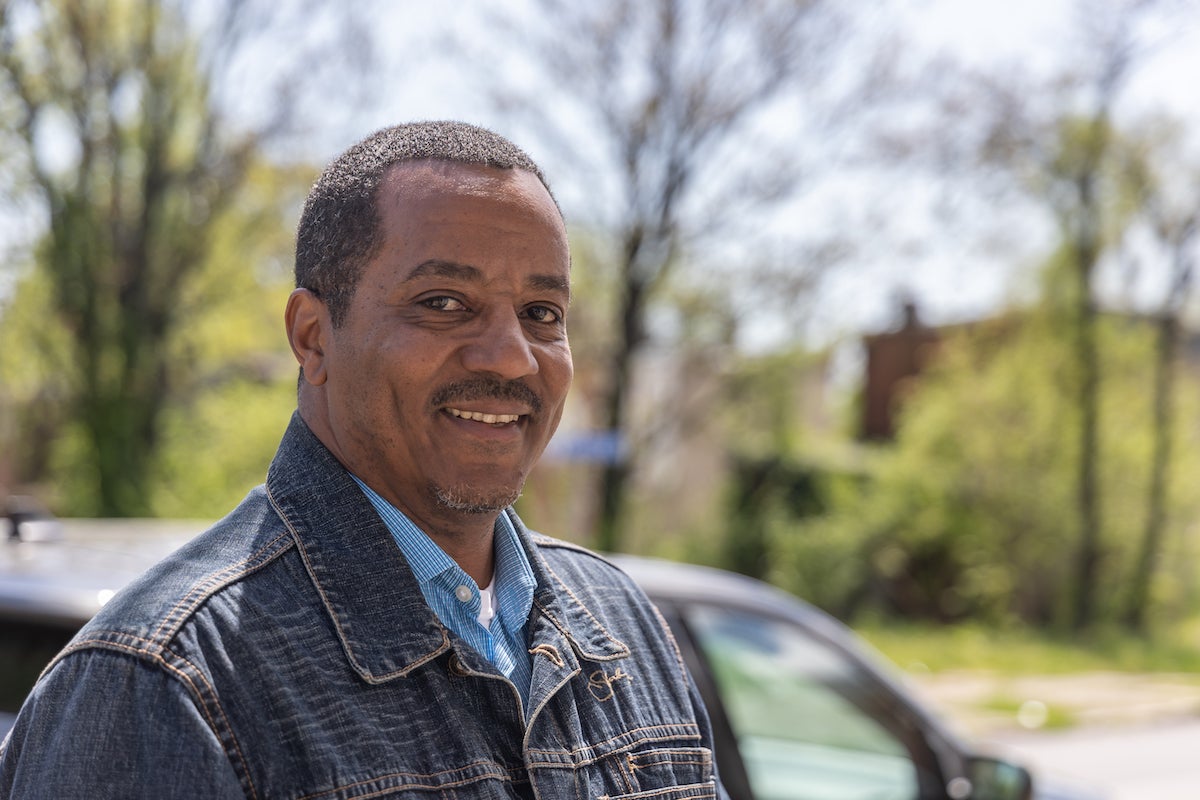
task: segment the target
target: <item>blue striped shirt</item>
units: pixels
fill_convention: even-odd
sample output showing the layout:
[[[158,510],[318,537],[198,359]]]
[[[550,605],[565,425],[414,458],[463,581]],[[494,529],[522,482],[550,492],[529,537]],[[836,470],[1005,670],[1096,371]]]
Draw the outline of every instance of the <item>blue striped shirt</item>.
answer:
[[[498,514],[494,527],[495,565],[492,582],[496,615],[487,628],[478,621],[482,598],[477,583],[427,535],[406,516],[356,477],[352,476],[380,515],[412,569],[425,599],[442,623],[485,657],[515,684],[526,704],[531,680],[531,657],[527,649],[525,628],[532,605],[536,579],[512,524],[505,513]]]

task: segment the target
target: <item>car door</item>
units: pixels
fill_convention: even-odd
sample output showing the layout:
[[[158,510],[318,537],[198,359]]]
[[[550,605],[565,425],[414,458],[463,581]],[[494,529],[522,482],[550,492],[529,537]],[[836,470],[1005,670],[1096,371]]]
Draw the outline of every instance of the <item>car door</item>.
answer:
[[[711,713],[718,745],[718,765],[727,787],[736,800],[946,800],[945,779],[918,719],[907,712],[896,696],[851,654],[789,618],[715,601],[663,601],[659,604],[676,634]]]

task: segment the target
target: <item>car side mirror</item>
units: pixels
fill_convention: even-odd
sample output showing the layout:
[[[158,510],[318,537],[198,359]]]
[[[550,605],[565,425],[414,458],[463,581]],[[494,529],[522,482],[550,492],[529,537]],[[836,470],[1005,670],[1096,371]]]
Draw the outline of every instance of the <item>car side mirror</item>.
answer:
[[[987,757],[971,757],[966,764],[966,776],[953,779],[947,787],[947,792],[953,800],[1030,800],[1032,796],[1032,777],[1026,769],[1006,761]]]

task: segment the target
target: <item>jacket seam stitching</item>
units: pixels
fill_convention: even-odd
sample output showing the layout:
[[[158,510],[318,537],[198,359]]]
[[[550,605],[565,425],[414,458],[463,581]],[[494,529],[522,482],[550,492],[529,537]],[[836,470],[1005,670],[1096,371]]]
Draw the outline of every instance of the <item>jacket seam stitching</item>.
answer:
[[[702,740],[698,726],[693,723],[674,723],[676,724],[657,725],[637,727],[598,743],[569,750],[553,750],[532,748],[528,750],[530,756],[538,755],[546,756],[566,754],[574,758],[585,752],[594,751],[631,734],[646,732],[657,732],[654,736],[633,741],[612,750],[594,756],[581,763],[591,763],[605,756],[617,753],[626,752],[647,741],[659,741],[678,738]],[[537,765],[543,766],[558,762],[537,762]]]
[[[205,602],[219,589],[260,569],[286,551],[287,547],[277,548],[280,542],[288,543],[289,535],[286,531],[265,544],[257,551],[243,559],[200,579],[166,614],[151,636],[151,640],[164,642],[172,637],[179,627],[199,606]]]
[[[626,657],[630,655],[631,651],[627,644],[614,636],[594,615],[591,611],[575,594],[571,589],[543,558],[543,565],[558,585],[587,616],[601,633],[608,638],[611,642],[619,647],[622,652],[606,656],[597,657],[589,653],[594,660],[612,660],[613,658]],[[546,615],[553,620],[553,615],[539,603],[539,606]],[[566,635],[574,641],[575,637],[564,631]],[[556,627],[559,627],[557,621],[555,621]]]
[[[651,603],[651,607],[656,618],[662,630],[674,653],[681,678],[685,686],[688,685],[689,677],[686,665],[677,641],[670,629],[666,620],[657,606]]]
[[[407,783],[402,787],[408,789],[437,789],[457,787],[488,779],[496,779],[512,783],[516,782],[512,775],[513,769],[491,762],[473,762],[462,767],[431,773],[395,772],[365,780],[342,785],[302,796],[297,800],[314,800],[367,785],[391,780],[397,778],[414,778],[418,780],[427,780],[454,773],[475,766],[487,766],[489,770],[480,774],[462,778],[449,782]],[[371,797],[392,791],[393,787],[385,787],[366,794],[354,795],[358,797]]]
[[[258,797],[244,754],[212,686],[193,663],[155,641],[130,634],[119,634],[135,642],[142,643],[142,648],[128,643],[100,638],[87,638],[74,643],[53,662],[60,662],[66,655],[91,649],[111,650],[148,658],[188,687],[188,693],[198,705],[217,741],[221,743],[221,736],[209,705],[204,698],[206,693],[196,686],[196,680],[204,684],[205,689],[223,722],[232,743],[236,760],[240,763],[251,797]],[[192,670],[194,675],[165,659],[161,655],[165,650]],[[231,755],[223,743],[227,758]]]

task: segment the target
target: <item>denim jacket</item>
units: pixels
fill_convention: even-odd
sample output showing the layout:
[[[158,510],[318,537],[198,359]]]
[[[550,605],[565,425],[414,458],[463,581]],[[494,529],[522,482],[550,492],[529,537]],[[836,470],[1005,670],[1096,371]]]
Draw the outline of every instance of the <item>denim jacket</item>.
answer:
[[[436,619],[385,526],[343,468],[296,415],[262,486],[252,491],[232,513],[118,594],[49,666],[27,701],[0,753],[0,796],[28,798],[421,798],[650,799],[725,797],[715,777],[710,729],[700,700],[665,622],[630,579],[603,559],[580,548],[531,533],[510,513],[532,563],[538,583],[527,632],[534,665],[527,709],[514,685]]]

